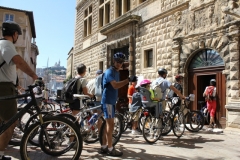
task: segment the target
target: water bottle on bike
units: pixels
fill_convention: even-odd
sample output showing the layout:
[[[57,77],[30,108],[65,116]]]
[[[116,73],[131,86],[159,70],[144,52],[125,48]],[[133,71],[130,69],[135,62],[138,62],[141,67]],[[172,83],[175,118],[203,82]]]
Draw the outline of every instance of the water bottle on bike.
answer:
[[[88,122],[89,122],[91,126],[94,125],[97,120],[98,114],[96,113],[94,113]]]

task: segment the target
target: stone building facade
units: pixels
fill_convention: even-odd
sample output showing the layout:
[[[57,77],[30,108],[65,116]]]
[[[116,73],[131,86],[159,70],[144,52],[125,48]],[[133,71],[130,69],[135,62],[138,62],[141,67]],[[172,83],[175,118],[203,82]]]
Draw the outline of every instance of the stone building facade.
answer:
[[[36,72],[37,58],[39,54],[38,48],[35,42],[36,35],[35,28],[33,13],[34,12],[11,8],[0,6],[0,29],[3,22],[7,20],[12,20],[18,23],[20,26],[22,30],[22,34],[18,39],[17,43],[15,44],[16,48],[16,49],[19,54],[28,64],[31,68],[32,70]],[[20,70],[16,71],[18,72],[19,83],[23,88],[27,88],[27,86],[32,84],[33,82],[32,78],[27,75]],[[2,37],[2,33],[1,31],[0,36],[1,37]]]
[[[218,107],[216,117],[219,127],[225,128],[226,126],[231,127],[240,128],[240,100],[239,89],[240,85],[239,76],[239,65],[240,2],[233,0],[95,0],[91,1],[83,0],[77,0],[76,11],[75,41],[73,55],[73,72],[79,63],[84,63],[88,69],[88,79],[93,78],[96,70],[100,68],[104,70],[108,68],[112,63],[112,57],[115,52],[120,51],[125,51],[127,58],[125,63],[127,72],[122,72],[122,74],[142,76],[148,79],[153,80],[158,77],[157,72],[158,68],[163,67],[168,70],[168,79],[174,83],[174,76],[180,74],[184,76],[184,95],[195,94],[195,100],[191,105],[191,109],[201,109],[197,101],[203,101],[202,93],[213,77],[217,82],[217,103]]]

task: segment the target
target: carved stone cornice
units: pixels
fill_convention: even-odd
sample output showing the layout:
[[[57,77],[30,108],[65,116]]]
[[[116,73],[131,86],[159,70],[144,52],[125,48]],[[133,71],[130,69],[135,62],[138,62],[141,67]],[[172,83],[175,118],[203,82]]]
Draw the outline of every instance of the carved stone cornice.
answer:
[[[191,0],[189,3],[190,7],[188,8],[192,11],[195,11],[208,6],[211,5],[213,5],[214,4],[216,0]]]
[[[114,21],[108,24],[103,27],[102,28],[100,31],[101,34],[106,35],[110,32],[119,28],[123,26],[132,22],[139,22],[141,18],[141,17],[137,15],[133,15],[127,14],[125,15],[124,15],[118,18]]]

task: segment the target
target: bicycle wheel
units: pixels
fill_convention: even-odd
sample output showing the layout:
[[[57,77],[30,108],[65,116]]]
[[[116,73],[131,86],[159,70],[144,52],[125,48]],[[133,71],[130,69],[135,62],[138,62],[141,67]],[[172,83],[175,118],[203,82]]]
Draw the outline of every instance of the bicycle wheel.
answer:
[[[129,112],[125,111],[122,117],[123,127],[123,132],[124,132],[128,129],[126,128],[131,128],[132,124],[131,126],[131,116]]]
[[[115,114],[114,121],[114,129],[112,135],[112,145],[115,146],[118,142],[120,139],[122,131],[122,120],[120,116],[121,115]],[[103,138],[107,137],[106,136],[106,121],[104,120],[101,127],[99,134],[99,139],[101,146],[103,143]]]
[[[174,135],[179,138],[180,137],[182,136],[185,130],[185,123],[184,116],[183,112],[179,111],[175,113],[172,120],[172,123],[173,127],[172,125]]]
[[[203,128],[205,121],[204,122],[204,117],[200,111],[193,111],[189,112],[186,116],[186,118],[187,122],[185,122],[191,126],[189,128],[187,125],[185,126],[188,131],[193,132],[197,132]]]
[[[25,127],[27,121],[34,113],[33,111],[29,110],[27,110],[25,114],[21,117],[18,120],[17,126],[15,127],[14,132],[12,138],[9,142],[9,145],[20,146],[21,140],[21,135],[23,135]],[[19,111],[23,108],[18,108],[18,112]]]
[[[164,136],[168,134],[172,129],[172,120],[170,116],[169,117],[170,112],[168,111],[164,111],[163,114],[163,126],[162,135]]]
[[[144,114],[142,113],[139,118],[138,123],[138,128],[139,132],[142,132],[143,128],[143,125],[145,118]]]
[[[143,131],[142,131],[144,139],[150,144],[152,144],[156,142],[160,137],[162,133],[162,119],[158,118],[155,118],[151,116],[147,116],[145,120],[144,119],[143,127]]]
[[[33,144],[31,145],[39,146],[38,138],[37,140],[35,137],[38,137],[40,129],[41,128],[37,129],[33,132],[32,133],[29,140],[29,143]],[[35,114],[34,115],[30,117],[25,126],[25,128],[24,133],[28,128],[29,126],[38,122],[39,122],[39,118],[37,113]],[[43,117],[52,116],[53,114],[54,113],[42,111],[41,113]]]
[[[33,159],[36,157],[44,157],[43,153],[45,153],[52,156],[59,156],[64,154],[65,157],[72,157],[68,159],[77,160],[78,160],[81,154],[82,150],[82,140],[79,129],[77,127],[74,123],[64,117],[54,116],[43,117],[43,125],[40,124],[40,122],[35,123],[30,126],[26,131],[22,139],[22,141],[20,147],[20,151],[21,159],[24,160]],[[39,142],[39,144],[43,152],[31,145],[29,142],[31,135],[35,130],[39,130],[40,127]],[[74,147],[75,145],[77,149],[69,151],[71,150],[70,149]],[[47,158],[46,156],[46,159],[50,159],[51,157]],[[47,134],[50,133],[49,135]]]
[[[94,143],[98,141],[99,141],[99,136],[98,138],[99,133],[97,125],[98,123],[102,123],[102,120],[97,120],[99,121],[96,121],[94,125],[93,125],[89,131],[88,135],[86,139],[84,139],[84,142],[89,143]]]

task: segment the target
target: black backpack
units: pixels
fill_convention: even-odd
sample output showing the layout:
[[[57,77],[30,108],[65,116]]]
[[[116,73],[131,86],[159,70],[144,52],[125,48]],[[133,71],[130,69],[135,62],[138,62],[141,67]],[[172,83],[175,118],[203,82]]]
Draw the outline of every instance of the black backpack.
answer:
[[[61,99],[65,101],[67,103],[74,103],[75,97],[74,99],[73,94],[77,94],[77,83],[80,78],[73,78],[71,79],[65,83],[65,84],[62,89],[61,95]],[[80,87],[80,94],[82,91],[82,87]]]
[[[172,90],[170,90],[167,95],[167,99],[168,98],[178,97],[176,93]],[[176,83],[175,82],[174,87],[180,91],[182,94],[182,86],[180,84]]]

